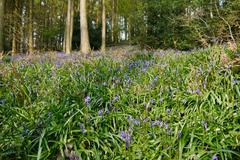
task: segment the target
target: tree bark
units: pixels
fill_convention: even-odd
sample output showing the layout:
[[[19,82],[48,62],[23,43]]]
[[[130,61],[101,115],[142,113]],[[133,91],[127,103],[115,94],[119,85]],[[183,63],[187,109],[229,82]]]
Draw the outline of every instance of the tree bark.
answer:
[[[86,4],[86,0],[80,0],[80,21],[81,37],[81,52],[85,54],[88,54],[90,51],[89,37],[88,32],[87,14]]]
[[[13,20],[12,35],[13,33],[12,38],[12,55],[16,54],[17,50],[17,30],[16,32],[18,17],[17,19],[18,13],[18,0],[15,1],[13,16]]]
[[[0,53],[4,51],[4,46],[3,41],[4,43],[3,38],[3,32],[4,18],[4,3],[5,5],[4,1],[5,2],[4,0],[0,0]]]
[[[115,0],[112,0],[112,9],[111,22],[111,40],[113,44],[114,42],[114,31],[115,17]]]
[[[106,51],[106,11],[105,0],[102,0],[102,38],[101,51],[104,52]]]
[[[29,30],[28,37],[29,35],[28,40],[28,50],[29,54],[32,54],[33,52],[33,0],[29,0]]]
[[[73,26],[73,0],[68,0],[68,6],[67,17],[66,24],[65,39],[65,50],[66,54],[70,54],[72,49],[72,42]]]

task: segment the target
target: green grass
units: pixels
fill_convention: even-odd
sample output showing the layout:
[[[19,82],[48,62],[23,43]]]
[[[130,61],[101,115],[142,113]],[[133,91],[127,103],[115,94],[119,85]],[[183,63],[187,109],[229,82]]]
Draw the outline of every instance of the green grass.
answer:
[[[240,112],[239,108],[240,86],[240,75],[232,72],[230,68],[225,68],[220,65],[220,49],[214,48],[207,51],[201,51],[190,54],[176,54],[170,53],[163,56],[148,54],[137,54],[131,55],[126,59],[119,60],[109,56],[87,59],[81,59],[75,63],[67,62],[57,67],[52,60],[48,60],[43,63],[34,62],[30,63],[24,61],[1,64],[1,88],[0,96],[1,100],[0,123],[1,132],[0,137],[0,143],[1,159],[58,159],[70,158],[74,156],[83,159],[130,159],[145,159],[149,160],[164,159],[172,159],[176,160],[187,159],[196,159],[210,160],[214,155],[221,159],[240,159]],[[84,101],[89,95],[90,99],[87,103]]]

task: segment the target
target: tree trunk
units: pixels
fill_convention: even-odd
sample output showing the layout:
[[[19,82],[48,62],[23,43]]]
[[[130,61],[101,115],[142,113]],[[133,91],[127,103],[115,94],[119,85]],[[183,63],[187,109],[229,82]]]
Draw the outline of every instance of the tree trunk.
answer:
[[[3,32],[4,18],[4,3],[5,5],[4,0],[0,0],[0,53],[4,51],[4,46],[3,41],[4,43],[3,38]]]
[[[113,45],[114,42],[114,36],[115,22],[115,0],[112,0],[112,13],[111,17],[112,15],[111,20],[111,39]]]
[[[16,32],[18,17],[17,19],[18,15],[18,0],[15,1],[13,16],[14,21],[13,19],[12,35],[13,33],[12,38],[12,55],[16,54],[17,50],[17,30]]]
[[[28,50],[29,54],[32,54],[33,52],[33,0],[29,0],[29,30],[28,37],[29,35],[28,40]]]
[[[102,38],[101,51],[104,52],[105,52],[106,48],[106,11],[105,0],[102,0]]]
[[[86,4],[86,0],[80,0],[80,21],[81,37],[81,52],[85,54],[88,54],[90,51],[89,37],[88,32],[87,14]]]
[[[71,0],[68,1],[68,6],[67,17],[66,24],[65,39],[65,50],[66,54],[70,54],[72,49],[72,42],[73,26],[73,1]]]

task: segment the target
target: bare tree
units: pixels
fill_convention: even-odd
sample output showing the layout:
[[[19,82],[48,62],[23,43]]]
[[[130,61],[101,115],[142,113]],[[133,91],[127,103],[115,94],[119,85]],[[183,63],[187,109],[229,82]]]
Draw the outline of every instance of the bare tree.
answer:
[[[28,32],[29,30],[28,37],[28,53],[31,54],[33,53],[33,0],[29,0],[29,25]]]
[[[90,51],[89,37],[88,32],[87,14],[86,4],[86,0],[80,0],[80,21],[81,37],[81,52],[85,54],[89,53]]]
[[[18,12],[19,4],[19,0],[16,0],[14,4],[13,20],[12,33],[12,55],[16,54],[17,50],[17,30],[18,22],[17,24],[18,18]]]
[[[3,32],[4,18],[4,0],[0,0],[0,54],[4,49],[4,48],[3,45],[4,47],[3,42]]]
[[[104,52],[105,52],[106,48],[106,11],[105,0],[102,0],[102,38],[101,51]]]
[[[64,42],[65,48],[64,46],[65,50],[63,50],[67,53],[65,54],[70,54],[72,49],[72,42],[73,26],[73,15],[74,17],[73,12],[74,14],[73,9],[74,9],[73,6],[73,0],[68,0],[68,5],[67,18],[66,23],[65,38],[65,44]]]

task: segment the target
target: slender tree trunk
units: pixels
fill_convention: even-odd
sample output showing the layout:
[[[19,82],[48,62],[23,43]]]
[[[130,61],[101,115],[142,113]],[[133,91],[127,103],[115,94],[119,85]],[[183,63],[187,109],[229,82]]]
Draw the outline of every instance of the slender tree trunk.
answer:
[[[114,13],[115,11],[114,17],[115,21],[114,19],[114,30],[113,28],[114,32],[114,43],[118,43],[120,39],[119,36],[119,24],[117,23],[119,23],[118,8],[117,9],[118,2],[119,1],[115,0],[114,9],[115,9]]]
[[[32,54],[33,52],[33,7],[34,3],[33,5],[33,0],[29,0],[29,30],[28,37],[29,35],[28,40],[28,50],[29,54]]]
[[[17,50],[17,30],[16,32],[18,17],[17,19],[18,13],[18,0],[15,1],[13,16],[13,20],[14,18],[13,22],[12,35],[13,33],[12,38],[12,55],[16,54]]]
[[[72,42],[73,26],[73,2],[72,0],[68,0],[68,6],[67,17],[66,24],[65,39],[65,45],[66,45],[65,47],[66,51],[65,49],[66,54],[70,54],[72,49]]]
[[[88,32],[87,14],[86,4],[86,0],[80,0],[80,21],[81,37],[81,52],[85,54],[88,54],[90,51],[89,37]]]
[[[70,38],[71,42],[70,45],[71,51],[72,49],[72,42],[73,34],[74,20],[74,0],[72,2],[71,16],[71,25],[70,30],[71,28],[70,33]]]
[[[20,10],[21,20],[20,35],[20,48],[19,49],[20,53],[23,53],[24,51],[24,25],[25,27],[24,18],[24,8],[25,10],[24,6],[27,5],[23,2],[24,3],[20,5],[22,5]]]
[[[111,22],[111,40],[113,44],[114,42],[114,36],[115,22],[115,0],[112,0],[112,13],[111,17],[112,15]]]
[[[106,11],[105,0],[102,0],[102,38],[101,51],[104,52],[106,51]]]
[[[4,0],[0,0],[0,53],[4,51],[4,46],[3,41],[4,43],[3,38],[3,32],[4,18],[4,3],[5,5],[4,1],[5,2]]]

